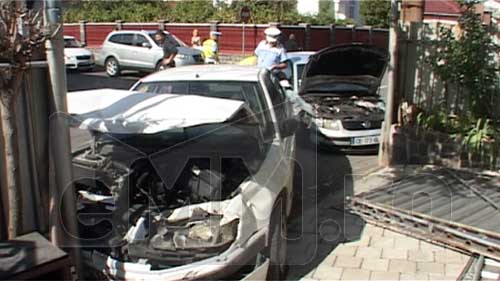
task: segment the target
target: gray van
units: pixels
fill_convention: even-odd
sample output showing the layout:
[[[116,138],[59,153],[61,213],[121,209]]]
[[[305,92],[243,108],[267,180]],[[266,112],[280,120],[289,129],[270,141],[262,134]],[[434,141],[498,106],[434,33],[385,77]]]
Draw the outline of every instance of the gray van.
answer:
[[[159,70],[163,56],[163,48],[157,44],[153,38],[155,31],[144,31],[124,30],[111,32],[104,41],[101,51],[96,54],[96,64],[105,67],[106,72],[109,76],[114,77],[119,76],[122,70],[135,70],[151,72]],[[177,44],[178,53],[175,59],[176,66],[199,64],[203,64],[204,62],[201,51],[187,46],[187,45],[174,35],[165,31],[166,34],[171,36]]]

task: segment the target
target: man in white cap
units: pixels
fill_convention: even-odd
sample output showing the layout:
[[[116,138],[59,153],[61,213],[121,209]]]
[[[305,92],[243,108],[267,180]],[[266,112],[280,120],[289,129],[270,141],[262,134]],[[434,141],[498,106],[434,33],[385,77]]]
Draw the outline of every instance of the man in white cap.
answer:
[[[218,51],[218,39],[221,34],[220,32],[215,31],[211,31],[210,34],[210,38],[206,40],[203,42],[202,51],[205,59],[205,63],[212,64],[216,64],[219,62]]]
[[[282,45],[278,41],[279,36],[281,35],[281,31],[275,27],[268,27],[264,32],[266,36],[265,40],[261,41],[255,50],[255,54],[258,56],[257,64],[259,67],[266,68],[270,70],[274,70],[275,69],[280,70],[286,68],[287,66],[286,62],[287,58],[286,51]]]

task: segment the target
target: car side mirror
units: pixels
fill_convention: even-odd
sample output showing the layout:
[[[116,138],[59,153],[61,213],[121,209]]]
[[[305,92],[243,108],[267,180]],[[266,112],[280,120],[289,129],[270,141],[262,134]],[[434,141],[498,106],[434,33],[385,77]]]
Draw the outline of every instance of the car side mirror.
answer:
[[[153,47],[152,46],[151,44],[147,42],[143,42],[142,45],[142,47],[149,48]]]
[[[283,138],[288,137],[294,135],[297,130],[299,125],[299,121],[298,120],[294,118],[290,118],[290,119],[283,120],[280,124],[280,132]]]
[[[82,43],[80,44],[82,48],[86,48],[84,47],[88,46],[84,43]]]

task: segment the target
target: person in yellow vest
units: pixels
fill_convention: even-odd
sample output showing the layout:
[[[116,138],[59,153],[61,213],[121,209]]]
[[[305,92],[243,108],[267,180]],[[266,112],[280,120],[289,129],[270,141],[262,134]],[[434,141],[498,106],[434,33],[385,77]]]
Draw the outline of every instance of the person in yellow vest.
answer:
[[[218,40],[221,33],[215,31],[211,31],[210,34],[210,38],[206,40],[203,42],[202,51],[205,59],[205,63],[210,64],[215,64],[219,63],[218,51]]]

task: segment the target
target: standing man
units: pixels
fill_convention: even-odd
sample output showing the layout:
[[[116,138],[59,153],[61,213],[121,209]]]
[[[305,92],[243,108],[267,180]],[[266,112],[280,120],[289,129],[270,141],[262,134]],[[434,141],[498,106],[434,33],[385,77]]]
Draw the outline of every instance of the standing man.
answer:
[[[202,51],[205,59],[205,63],[210,64],[217,64],[219,63],[218,50],[218,40],[221,33],[215,31],[211,31],[210,34],[210,38],[204,41],[203,44]]]
[[[257,65],[262,68],[266,68],[270,70],[280,70],[286,68],[287,66],[286,62],[287,58],[286,51],[283,47],[278,41],[278,39],[281,35],[281,31],[277,28],[273,27],[268,27],[264,32],[266,36],[265,40],[261,41],[255,50],[255,54],[256,54],[258,58]]]
[[[163,54],[164,52],[162,63],[160,70],[161,69],[168,67],[175,67],[175,62],[174,60],[178,52],[177,47],[178,45],[176,41],[172,38],[170,34],[166,34],[166,33],[160,30],[159,30],[155,33],[154,37],[154,41],[155,40],[157,44],[163,48]]]

